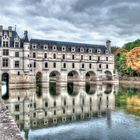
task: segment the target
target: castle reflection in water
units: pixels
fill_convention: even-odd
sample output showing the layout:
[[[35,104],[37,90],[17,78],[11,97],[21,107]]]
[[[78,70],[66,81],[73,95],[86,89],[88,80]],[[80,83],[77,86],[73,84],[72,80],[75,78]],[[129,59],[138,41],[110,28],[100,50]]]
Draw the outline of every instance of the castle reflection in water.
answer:
[[[93,84],[89,85],[86,85],[86,87],[82,86],[74,86],[72,90],[70,88],[71,84],[66,87],[56,87],[57,93],[58,94],[54,95],[50,94],[50,92],[48,88],[44,88],[42,89],[42,93],[39,97],[35,93],[36,89],[26,89],[18,90],[20,89],[11,90],[8,99],[4,101],[7,107],[10,111],[12,115],[15,119],[17,124],[21,131],[23,131],[27,132],[27,134],[30,129],[36,129],[64,123],[79,120],[91,118],[96,116],[100,116],[108,114],[107,112],[108,112],[115,109],[115,94],[117,94],[117,90],[119,86],[110,84],[102,85],[97,85]]]

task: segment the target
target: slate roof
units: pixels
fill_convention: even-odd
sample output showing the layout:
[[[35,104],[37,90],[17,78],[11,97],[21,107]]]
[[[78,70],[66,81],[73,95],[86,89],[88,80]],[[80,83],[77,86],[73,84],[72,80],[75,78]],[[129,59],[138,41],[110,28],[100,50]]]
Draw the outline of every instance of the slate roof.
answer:
[[[10,47],[14,47],[14,38],[16,38],[18,36],[19,37],[17,32],[16,31],[12,31],[12,37],[10,37]],[[9,32],[8,30],[3,30],[3,37],[5,33],[6,34],[7,34],[8,36]],[[20,47],[23,47],[23,39],[20,39]],[[0,37],[0,45],[2,43],[1,40],[2,37]]]
[[[89,49],[92,49],[92,53],[97,53],[97,49],[100,49],[101,51],[101,53],[105,53],[105,52],[107,49],[105,45],[99,45],[89,44],[81,43],[67,42],[59,41],[47,40],[31,39],[30,41],[31,45],[33,44],[37,44],[37,49],[43,49],[43,45],[48,45],[48,49],[51,50],[52,50],[52,46],[56,45],[57,47],[57,51],[61,51],[61,47],[64,46],[66,47],[66,51],[69,51],[70,52],[72,47],[75,47],[75,51],[78,52],[80,52],[80,48],[84,48],[84,52],[88,52]]]

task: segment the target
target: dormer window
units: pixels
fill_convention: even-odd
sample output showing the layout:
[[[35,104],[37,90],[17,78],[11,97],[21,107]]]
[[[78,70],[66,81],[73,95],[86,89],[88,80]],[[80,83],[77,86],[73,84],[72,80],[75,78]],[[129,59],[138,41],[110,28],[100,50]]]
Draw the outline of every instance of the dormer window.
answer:
[[[57,46],[55,44],[53,47],[54,52],[55,51],[57,50]]]
[[[8,41],[3,41],[3,47],[8,47]]]
[[[100,54],[101,52],[101,50],[99,49],[97,49],[97,53]]]
[[[62,46],[62,51],[66,51],[66,46]]]
[[[19,48],[19,42],[15,42],[15,48]]]
[[[44,46],[44,50],[48,50],[48,45],[45,44]]]
[[[72,47],[71,50],[71,52],[75,52],[75,47]]]
[[[84,48],[80,48],[80,52],[84,52]]]
[[[109,54],[109,51],[107,50],[104,51],[106,52],[104,53]]]
[[[37,45],[36,44],[32,44],[32,49],[36,49]]]
[[[88,49],[88,52],[91,53],[92,53],[92,49]]]

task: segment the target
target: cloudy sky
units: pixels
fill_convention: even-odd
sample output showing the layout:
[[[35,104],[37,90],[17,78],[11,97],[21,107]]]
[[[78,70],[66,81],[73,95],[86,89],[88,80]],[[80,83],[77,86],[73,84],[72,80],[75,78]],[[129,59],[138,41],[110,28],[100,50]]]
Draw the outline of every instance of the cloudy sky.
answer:
[[[55,40],[69,41],[89,43],[98,44],[104,44],[107,39],[111,40],[113,46],[122,46],[125,42],[132,41],[136,39],[140,38],[140,0],[10,0],[6,1],[4,0],[0,0],[0,24],[4,26],[6,30],[9,25],[15,26],[16,25],[18,33],[22,38],[24,30],[28,29],[30,38],[48,39]]]

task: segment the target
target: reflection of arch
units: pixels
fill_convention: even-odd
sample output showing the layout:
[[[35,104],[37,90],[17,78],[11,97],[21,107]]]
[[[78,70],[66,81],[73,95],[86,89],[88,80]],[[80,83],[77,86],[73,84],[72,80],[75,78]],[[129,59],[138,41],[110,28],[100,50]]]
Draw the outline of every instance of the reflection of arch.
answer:
[[[113,85],[111,84],[107,84],[104,92],[105,94],[109,94],[113,91],[112,90]]]
[[[96,81],[96,76],[95,72],[91,71],[87,72],[85,76],[86,80],[86,82],[92,81]]]
[[[112,80],[112,73],[110,71],[106,71],[104,72],[105,74],[105,80]]]
[[[79,90],[79,86],[75,85],[74,82],[68,82],[67,87],[67,91],[69,95],[74,96],[78,94]]]
[[[43,95],[42,94],[42,73],[41,72],[37,72],[36,77],[36,94],[39,96]]]
[[[59,83],[60,77],[60,73],[57,71],[52,71],[49,76],[49,91],[52,96],[56,96],[60,94],[60,88],[59,84],[61,83]]]
[[[80,79],[78,72],[74,70],[73,70],[69,72],[67,76],[67,91],[69,95],[77,95],[79,91],[79,87],[77,86]]]
[[[9,74],[7,73],[3,73],[2,76],[2,92],[1,90],[2,94],[2,95],[4,99],[8,99],[9,95]]]
[[[96,87],[97,89],[96,84],[94,84],[86,83],[85,88],[87,94],[91,94],[90,95],[95,93],[96,91]]]

